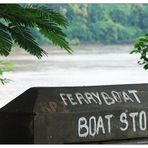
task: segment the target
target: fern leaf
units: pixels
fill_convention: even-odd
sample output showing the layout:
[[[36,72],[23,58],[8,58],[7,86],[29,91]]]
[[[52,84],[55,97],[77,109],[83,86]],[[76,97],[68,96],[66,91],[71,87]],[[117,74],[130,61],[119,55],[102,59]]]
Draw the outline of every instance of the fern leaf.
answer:
[[[36,43],[34,38],[29,30],[29,29],[26,28],[21,26],[13,26],[10,31],[13,38],[15,42],[19,44],[20,47],[25,49],[25,50],[31,54],[36,56],[36,57],[40,58],[44,55],[48,55],[47,54],[42,48],[41,49],[37,43]]]
[[[5,30],[0,29],[0,55],[8,56],[11,50],[12,44],[12,40],[10,35],[9,32],[3,31]]]

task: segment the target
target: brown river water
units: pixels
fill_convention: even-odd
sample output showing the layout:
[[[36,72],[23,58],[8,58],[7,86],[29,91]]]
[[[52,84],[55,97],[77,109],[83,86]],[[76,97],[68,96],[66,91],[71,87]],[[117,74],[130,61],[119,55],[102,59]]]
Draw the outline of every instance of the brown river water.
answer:
[[[74,53],[71,55],[66,52],[62,49],[52,46],[46,46],[42,47],[49,53],[47,57],[43,57],[40,61],[35,57],[25,53],[24,50],[17,48],[13,48],[12,54],[6,58],[2,57],[0,60],[11,61],[15,62],[14,68],[16,72],[6,73],[5,77],[9,78],[13,81],[5,85],[0,85],[0,108],[6,104],[22,93],[26,90],[31,87],[46,86],[46,87],[51,86],[83,86],[100,85],[123,84],[148,83],[148,70],[146,71],[140,66],[136,63],[139,59],[139,55],[134,54],[132,55],[128,53],[134,48],[130,45],[105,45],[107,46],[99,45],[86,45],[72,46],[72,49],[74,49]]]

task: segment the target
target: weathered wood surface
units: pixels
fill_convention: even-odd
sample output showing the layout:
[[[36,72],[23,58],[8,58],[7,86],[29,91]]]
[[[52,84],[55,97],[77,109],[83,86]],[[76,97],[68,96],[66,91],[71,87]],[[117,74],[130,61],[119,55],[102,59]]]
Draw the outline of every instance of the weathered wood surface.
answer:
[[[104,143],[115,142],[119,143],[125,140],[125,142],[130,140],[134,142],[135,137],[138,140],[147,138],[148,136],[148,84],[129,84],[127,85],[116,85],[100,86],[78,87],[50,87],[32,88],[28,90],[22,94],[2,108],[0,110],[0,143]]]

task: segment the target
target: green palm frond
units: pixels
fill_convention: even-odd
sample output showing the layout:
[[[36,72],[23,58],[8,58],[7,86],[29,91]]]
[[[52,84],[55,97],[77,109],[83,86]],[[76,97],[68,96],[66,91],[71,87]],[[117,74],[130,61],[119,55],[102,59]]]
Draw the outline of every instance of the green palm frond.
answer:
[[[72,53],[72,51],[68,45],[68,43],[63,37],[60,33],[58,33],[55,35],[54,31],[48,30],[48,31],[47,33],[46,29],[40,29],[40,31],[43,35],[44,33],[44,36],[51,40],[52,40],[52,41],[55,45],[59,45],[60,47],[65,49],[66,50],[70,53]]]
[[[29,29],[26,28],[18,25],[17,26],[13,26],[12,28],[12,25],[10,30],[12,37],[17,44],[18,42],[18,45],[22,48],[23,48],[28,52],[33,55],[38,56],[36,57],[40,58],[44,55],[48,55],[47,54],[43,49],[39,47],[38,43],[35,42],[35,38],[34,38],[29,30]]]
[[[47,19],[51,22],[54,22],[61,26],[66,27],[68,24],[67,19],[62,15],[51,9],[44,7],[39,6],[35,8],[24,8],[19,5],[15,4],[11,5],[7,4],[5,5],[0,5],[0,17],[6,19],[4,20],[10,21],[14,23],[18,23],[24,25],[30,26],[34,26],[37,20],[42,19]]]
[[[47,19],[47,18],[52,22],[58,23],[57,24],[62,26],[65,27],[68,25],[67,19],[60,14],[55,11],[52,11],[54,10],[41,6],[43,7],[39,7],[38,5],[37,9],[35,8],[30,8],[32,9],[28,8],[24,9],[27,11],[28,16],[36,16],[38,18]]]
[[[65,17],[62,15],[51,9],[49,9],[45,7],[39,7],[39,6],[35,8],[33,7],[27,8],[29,7],[22,7],[21,5],[15,4],[1,4],[0,7],[0,18],[2,18],[7,24],[8,25],[4,25],[0,20],[0,29],[1,27],[0,36],[0,54],[6,56],[10,53],[13,41],[23,48],[28,52],[33,55],[38,56],[36,57],[40,58],[44,55],[48,55],[47,54],[38,44],[30,31],[31,28],[38,28],[41,34],[45,36],[45,37],[53,42],[53,44],[57,45],[64,49],[70,53],[72,52],[71,48],[70,48],[68,43],[66,40],[66,35],[62,32],[62,27],[67,27],[68,23]],[[2,36],[5,34],[5,37]]]
[[[12,46],[12,39],[9,32],[8,32],[4,30],[0,29],[0,54],[6,56],[8,56],[11,50]]]
[[[27,13],[24,8],[23,9],[20,5],[14,4],[10,5],[12,4],[8,4],[4,5],[0,5],[0,18],[2,18],[6,21],[14,24],[17,24],[27,26],[25,27],[32,26],[33,28],[34,24],[33,26],[33,20],[32,22],[31,17],[28,17]]]

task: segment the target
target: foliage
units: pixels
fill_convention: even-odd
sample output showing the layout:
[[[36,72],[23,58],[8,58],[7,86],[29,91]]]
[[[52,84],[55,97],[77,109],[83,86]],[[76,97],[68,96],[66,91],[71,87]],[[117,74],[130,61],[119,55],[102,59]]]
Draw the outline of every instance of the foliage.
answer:
[[[38,5],[34,8],[33,5],[29,5],[9,4],[0,4],[0,55],[3,56],[7,56],[10,54],[13,44],[17,44],[26,51],[31,54],[37,57],[37,58],[41,58],[43,55],[47,55],[47,52],[42,49],[34,36],[33,31],[33,29],[37,31],[41,37],[42,36],[48,40],[52,41],[52,43],[59,46],[64,49],[70,53],[72,52],[71,48],[70,48],[67,40],[66,39],[66,35],[63,31],[63,28],[66,28],[68,24],[67,20],[64,16],[50,8],[45,5],[44,6]],[[8,64],[9,63],[5,63],[1,62],[0,64],[3,66],[7,66],[5,68],[1,67],[0,68],[0,75],[3,75],[4,72],[9,71]],[[3,79],[1,78],[0,80],[3,84],[8,81],[7,79]]]
[[[146,32],[148,32],[148,4],[61,4],[46,4],[48,8],[52,8],[64,15],[68,19],[69,23],[69,24],[68,28],[64,31],[67,35],[68,40],[76,40],[80,42],[78,43],[91,43],[112,44],[132,44],[135,42],[135,38],[137,38],[137,36],[140,36]],[[46,43],[46,39],[45,41],[43,38],[42,43]],[[44,6],[45,4],[41,4]]]
[[[4,84],[10,82],[10,79],[4,78],[3,79],[3,75],[5,72],[9,72],[13,71],[12,67],[13,63],[11,62],[4,62],[0,61],[0,84],[1,82],[4,86]]]
[[[61,46],[59,47],[63,48],[69,52],[71,52],[71,50],[65,38],[66,36],[63,32],[61,27],[66,27],[67,25],[67,20],[60,14],[56,12],[51,9],[42,6],[42,7],[39,6],[35,8],[33,7],[23,7],[17,4],[1,4],[0,7],[0,18],[2,18],[5,23],[5,25],[1,20],[0,25],[0,54],[6,56],[10,54],[13,43],[17,43],[20,47],[24,48],[27,52],[40,58],[44,55],[47,55],[46,51],[43,50],[35,40],[35,39],[30,30],[33,28],[38,28],[38,31],[43,35],[50,40],[56,45]]]
[[[131,54],[134,53],[139,53],[140,55],[140,61],[137,62],[141,65],[144,65],[144,69],[148,69],[148,56],[147,58],[148,50],[148,34],[145,34],[145,36],[142,36],[138,38],[138,42],[134,45],[135,49],[131,52]]]

